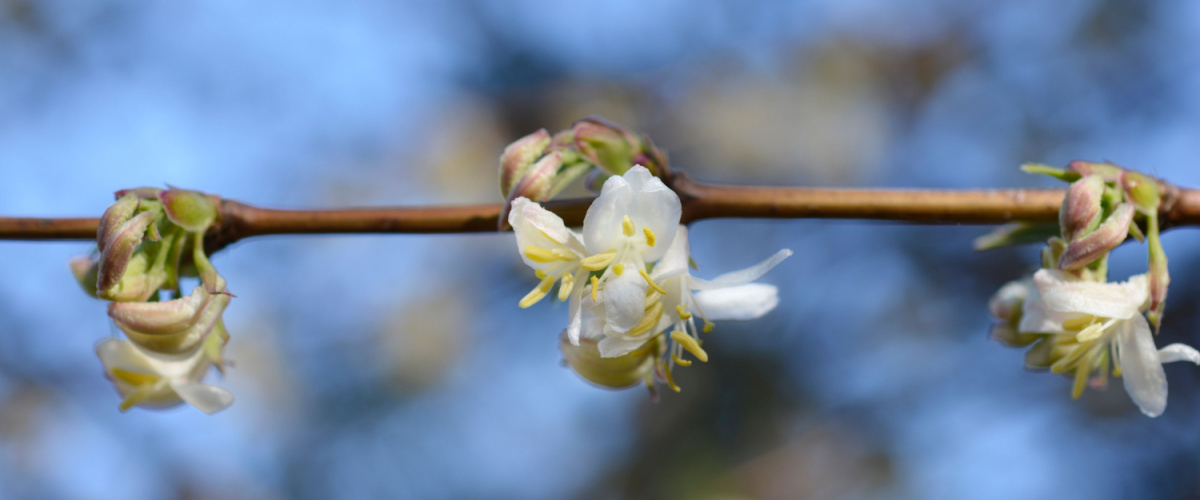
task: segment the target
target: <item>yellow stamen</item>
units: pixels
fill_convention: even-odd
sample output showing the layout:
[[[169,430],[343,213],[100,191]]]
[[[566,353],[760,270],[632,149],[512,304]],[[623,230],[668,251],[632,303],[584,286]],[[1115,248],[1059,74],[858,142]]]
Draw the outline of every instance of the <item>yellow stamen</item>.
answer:
[[[603,269],[609,265],[614,259],[616,255],[616,250],[609,250],[604,252],[586,257],[579,262],[583,268],[589,271],[598,271]]]
[[[597,294],[598,290],[598,279],[595,275],[590,277],[591,289],[591,297],[594,302],[598,302]]]
[[[563,249],[553,249],[552,252],[558,260],[566,261],[570,261],[577,260],[578,256],[574,253]]]
[[[666,362],[662,362],[662,367],[666,377],[668,385],[676,392],[681,392],[681,388],[674,382],[670,367]]]
[[[623,224],[623,232],[626,237],[632,237],[634,234],[635,227],[633,222],[627,214],[623,219],[622,226]]]
[[[1097,324],[1092,324],[1083,329],[1076,334],[1076,340],[1081,343],[1097,339],[1103,334],[1107,324],[1105,323],[1095,323]]]
[[[524,255],[531,260],[538,263],[550,263],[556,261],[557,257],[553,251],[533,246],[527,246],[524,250]]]
[[[676,306],[676,310],[680,319],[683,320],[689,320],[692,316],[687,310],[685,306],[681,304]]]
[[[160,377],[153,375],[129,371],[117,368],[112,368],[110,372],[117,380],[135,386],[139,386],[148,384],[152,384],[157,381]]]
[[[705,333],[709,333],[714,329],[715,325],[709,321],[705,320],[704,322],[703,331]]]
[[[647,290],[647,294],[645,300],[645,308],[650,310],[650,307],[656,303],[661,302],[664,295],[651,289]]]
[[[544,279],[546,275],[545,274],[543,270],[539,269],[535,269],[535,275],[539,280]]]
[[[689,366],[693,363],[691,361],[685,360],[674,354],[670,357],[678,364],[685,367]]]
[[[1077,331],[1082,330],[1096,323],[1098,319],[1095,316],[1087,315],[1082,317],[1066,320],[1061,323],[1064,330]]]
[[[541,300],[550,290],[557,279],[555,276],[546,276],[540,283],[523,298],[519,303],[519,308],[527,308]]]
[[[619,276],[623,274],[625,268],[624,264],[619,263],[612,266],[612,269],[615,274]]]
[[[562,275],[562,277],[558,295],[558,299],[561,301],[566,301],[569,297],[574,285],[574,276],[569,273]]]
[[[648,308],[641,321],[635,326],[628,331],[628,335],[633,336],[640,335],[650,330],[655,326],[661,318],[663,311],[663,306],[661,302],[657,302]]]
[[[1090,370],[1090,367],[1088,363],[1080,363],[1078,367],[1076,368],[1072,393],[1073,399],[1079,399],[1084,391]]]
[[[660,286],[652,280],[647,272],[643,269],[639,269],[639,273],[654,290],[662,294],[668,293]]]
[[[656,240],[656,236],[654,232],[648,227],[644,227],[643,231],[646,237],[647,245],[651,247],[655,246]]]
[[[708,362],[708,354],[703,350],[695,339],[684,332],[676,330],[671,332],[670,337],[686,350],[695,356],[700,362]]]

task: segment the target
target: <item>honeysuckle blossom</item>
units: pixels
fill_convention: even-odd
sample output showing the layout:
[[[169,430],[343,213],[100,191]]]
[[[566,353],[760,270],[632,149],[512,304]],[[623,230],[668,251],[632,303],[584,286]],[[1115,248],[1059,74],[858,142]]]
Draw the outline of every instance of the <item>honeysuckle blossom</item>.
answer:
[[[1137,275],[1122,283],[1104,283],[1080,280],[1062,271],[1043,269],[1034,274],[1031,286],[1021,283],[1006,285],[993,302],[993,315],[1012,315],[1011,301],[1000,297],[1001,293],[1008,299],[1025,294],[1018,329],[1020,334],[1045,334],[1045,338],[1031,350],[1027,358],[1031,365],[1048,365],[1054,373],[1074,372],[1075,378],[1074,396],[1078,398],[1093,372],[1099,372],[1094,384],[1105,384],[1110,362],[1114,362],[1113,374],[1121,376],[1126,390],[1143,413],[1151,417],[1159,416],[1166,407],[1167,384],[1161,364],[1174,361],[1189,361],[1200,365],[1200,352],[1184,344],[1172,344],[1156,350],[1149,322],[1143,314],[1149,299],[1148,275]]]
[[[221,335],[210,335],[201,346],[182,354],[162,354],[143,349],[128,341],[111,338],[101,341],[96,348],[97,355],[103,363],[106,375],[123,398],[119,408],[124,412],[135,405],[150,408],[169,408],[185,402],[208,414],[216,413],[230,406],[235,398],[226,389],[202,382],[210,367],[221,362],[214,354],[219,352],[224,341]]]
[[[559,217],[526,198],[514,199],[508,220],[517,236],[517,245],[525,263],[534,269],[541,282],[519,302],[520,307],[529,307],[547,295],[556,282],[560,283],[558,297],[560,301],[570,300],[567,334],[572,344],[578,345],[581,326],[582,297],[589,292],[597,303],[604,303],[606,327],[619,334],[628,331],[642,320],[646,293],[651,281],[645,265],[659,260],[671,243],[681,214],[681,206],[678,196],[642,166],[635,166],[623,175],[610,177],[605,183],[599,196],[588,209],[581,234],[568,229]]]
[[[793,253],[786,249],[751,267],[722,275],[710,281],[690,276],[687,227],[679,226],[670,245],[647,279],[648,288],[641,295],[642,316],[637,325],[624,332],[615,330],[607,319],[603,296],[597,301],[588,295],[583,298],[581,345],[576,349],[563,348],[569,364],[582,376],[598,384],[613,387],[627,387],[643,377],[652,387],[651,366],[674,390],[679,391],[670,369],[675,365],[688,366],[692,362],[684,358],[684,350],[706,363],[709,355],[701,346],[700,333],[712,331],[713,321],[757,319],[778,305],[777,288],[771,285],[752,283]],[[648,362],[669,355],[657,365]]]

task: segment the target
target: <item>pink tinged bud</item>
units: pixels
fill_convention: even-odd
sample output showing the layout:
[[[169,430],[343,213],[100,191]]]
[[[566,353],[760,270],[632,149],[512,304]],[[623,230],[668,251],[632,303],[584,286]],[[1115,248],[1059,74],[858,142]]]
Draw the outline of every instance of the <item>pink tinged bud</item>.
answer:
[[[1059,220],[1063,239],[1070,242],[1091,232],[1099,226],[1102,213],[1101,201],[1103,197],[1105,186],[1103,179],[1097,175],[1090,175],[1071,184],[1064,199],[1059,216]]]
[[[613,175],[622,175],[635,164],[634,159],[643,154],[640,138],[629,130],[596,117],[589,117],[575,123],[573,127],[576,148],[587,161]]]
[[[145,233],[149,225],[154,222],[155,212],[146,210],[123,223],[114,230],[112,235],[108,238],[100,257],[97,281],[97,290],[102,294],[116,285],[121,279],[135,250],[142,241]]]
[[[1106,254],[1121,243],[1127,238],[1135,210],[1132,204],[1122,202],[1095,231],[1074,241],[1069,243],[1058,260],[1058,269],[1068,271],[1075,271],[1083,268]]]
[[[178,189],[171,189],[161,193],[159,197],[167,217],[171,222],[190,232],[203,232],[218,218],[217,202],[207,195],[194,191]]]
[[[512,201],[520,197],[525,197],[536,202],[546,201],[555,193],[551,190],[555,187],[555,179],[562,165],[562,152],[554,151],[543,157],[527,169],[524,175],[509,193],[504,209],[499,218],[499,227],[502,231],[507,227],[508,215]]]
[[[130,219],[133,215],[139,204],[139,200],[136,195],[130,194],[121,197],[106,209],[100,220],[97,233],[97,247],[102,252],[118,227]]]
[[[163,302],[130,302],[109,304],[109,314],[115,325],[125,333],[133,343],[147,350],[167,354],[176,354],[192,350],[213,332],[231,298],[228,294],[210,294],[202,287],[196,287],[190,296]]]
[[[69,260],[69,265],[73,274],[80,285],[89,295],[96,298],[98,267],[98,262],[90,257],[76,257]]]
[[[1165,307],[1165,301],[1170,281],[1167,258],[1161,244],[1158,223],[1158,217],[1157,212],[1152,212],[1148,217],[1148,231],[1147,240],[1149,251],[1149,266],[1150,306],[1147,316],[1148,320],[1154,325],[1156,332],[1160,326]]]
[[[120,190],[114,193],[116,198],[121,198],[131,194],[142,199],[157,199],[159,195],[163,190],[159,188],[147,187],[140,187],[138,188],[133,188]]]
[[[1083,176],[1098,175],[1102,177],[1105,182],[1118,182],[1124,169],[1116,165],[1109,163],[1096,163],[1076,160],[1069,163],[1068,170],[1079,174]]]
[[[551,143],[551,136],[547,130],[541,129],[512,143],[505,148],[500,158],[500,186],[502,195],[507,198],[512,190],[530,167],[544,154]]]

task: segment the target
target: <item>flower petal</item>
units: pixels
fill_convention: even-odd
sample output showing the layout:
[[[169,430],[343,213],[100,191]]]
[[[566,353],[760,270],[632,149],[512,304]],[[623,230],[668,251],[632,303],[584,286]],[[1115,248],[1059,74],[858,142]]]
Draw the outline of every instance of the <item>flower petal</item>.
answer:
[[[689,258],[688,229],[681,224],[676,230],[673,238],[660,260],[655,266],[651,274],[656,280],[670,276],[689,273]]]
[[[1158,352],[1154,344],[1148,321],[1142,315],[1138,314],[1129,320],[1120,322],[1116,335],[1117,357],[1121,368],[1124,385],[1131,398],[1144,414],[1150,417],[1158,417],[1165,408],[1167,400],[1167,383]]]
[[[726,320],[749,320],[761,317],[776,307],[779,301],[776,286],[764,284],[752,283],[733,287],[704,291],[695,294],[694,298],[698,307],[709,321]]]
[[[643,257],[646,262],[653,262],[661,259],[673,242],[677,232],[681,215],[681,203],[677,194],[666,186],[659,178],[652,176],[643,166],[635,166],[624,176],[630,183],[634,193],[628,215],[637,225],[651,230],[659,239],[656,245],[647,249]]]
[[[562,262],[541,263],[531,260],[526,254],[525,249],[530,246],[547,250],[563,249],[582,256],[583,246],[574,232],[567,228],[559,216],[524,197],[513,200],[512,209],[509,215],[509,222],[516,236],[518,250],[524,262],[532,268],[547,270]]]
[[[1161,363],[1166,363],[1180,361],[1188,361],[1194,364],[1200,365],[1200,352],[1188,345],[1179,343],[1175,343],[1166,346],[1158,351],[1158,356]]]
[[[1046,310],[1037,287],[1029,287],[1027,297],[1022,306],[1022,316],[1018,326],[1018,333],[1063,333],[1062,321],[1067,318],[1064,314]]]
[[[642,334],[634,337],[621,333],[615,333],[610,330],[610,334],[598,342],[597,346],[602,358],[612,358],[622,356],[634,351],[643,346],[653,336],[649,334]]]
[[[705,280],[690,276],[689,287],[694,290],[710,290],[741,285],[752,282],[765,274],[794,253],[789,249],[782,249],[770,257],[748,268],[723,274],[711,280]]]
[[[230,406],[234,401],[234,396],[228,390],[214,385],[198,383],[177,383],[171,385],[172,389],[186,402],[209,415],[216,413]]]
[[[581,333],[584,313],[583,308],[582,299],[586,289],[583,282],[586,278],[586,273],[580,272],[575,275],[575,286],[571,293],[568,305],[569,317],[568,326],[566,330],[567,336],[572,344],[578,346]]]
[[[1148,300],[1149,292],[1146,275],[1133,276],[1129,281],[1120,283],[1102,283],[1072,280],[1060,271],[1041,269],[1035,273],[1034,280],[1046,308],[1054,311],[1087,314],[1108,318],[1129,319],[1139,314],[1141,306]]]
[[[144,353],[128,341],[114,338],[106,338],[97,344],[95,349],[97,355],[106,369],[110,370],[114,368],[134,372],[153,374],[154,370]]]
[[[635,326],[641,321],[645,313],[646,292],[649,287],[645,280],[635,271],[635,267],[642,264],[627,263],[627,269],[619,276],[611,275],[602,288],[602,300],[605,310],[606,324],[616,332],[623,333]]]
[[[597,254],[616,247],[618,242],[618,238],[622,237],[622,224],[633,196],[633,190],[627,181],[622,176],[612,176],[604,183],[601,193],[590,205],[584,219],[583,231],[584,243],[589,254]]]

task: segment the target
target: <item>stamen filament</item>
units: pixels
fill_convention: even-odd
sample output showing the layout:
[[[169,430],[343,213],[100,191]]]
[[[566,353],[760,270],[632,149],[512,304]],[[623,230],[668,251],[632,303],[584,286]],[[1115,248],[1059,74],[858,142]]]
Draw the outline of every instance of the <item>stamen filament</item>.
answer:
[[[521,300],[518,304],[520,308],[527,308],[541,300],[550,290],[557,279],[555,276],[546,276],[540,283],[523,298]]]
[[[580,261],[581,266],[588,271],[599,271],[610,265],[616,256],[617,251],[614,249],[586,257]]]
[[[681,366],[685,367],[690,366],[693,362],[680,358],[677,354],[672,354],[671,359],[676,363]]]
[[[646,238],[647,245],[651,247],[655,246],[656,240],[656,236],[654,232],[648,227],[642,228]]]
[[[668,385],[676,392],[681,392],[681,388],[674,382],[670,366],[664,361],[662,365],[667,381]]]
[[[663,288],[653,281],[647,272],[643,269],[639,269],[639,272],[641,275],[650,286],[652,288],[656,291],[662,294],[666,294],[667,292]]]
[[[700,346],[698,342],[692,337],[684,332],[676,330],[671,332],[670,337],[685,349],[696,357],[700,362],[708,362],[708,355]]]
[[[622,226],[623,232],[626,237],[632,237],[634,234],[635,227],[633,222],[627,214],[623,219]]]

